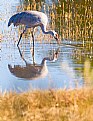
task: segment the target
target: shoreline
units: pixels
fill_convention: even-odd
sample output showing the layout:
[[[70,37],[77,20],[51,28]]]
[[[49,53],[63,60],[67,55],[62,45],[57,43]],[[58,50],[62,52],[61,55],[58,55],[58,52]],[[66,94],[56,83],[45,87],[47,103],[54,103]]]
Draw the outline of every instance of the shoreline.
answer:
[[[44,91],[40,90],[36,90],[32,91],[32,90],[27,92],[19,93],[12,92],[0,94],[0,121],[6,121],[4,120],[15,121],[39,121],[74,121],[92,121],[93,119],[93,88],[81,88],[83,89],[66,90],[62,89],[56,90],[48,90]]]

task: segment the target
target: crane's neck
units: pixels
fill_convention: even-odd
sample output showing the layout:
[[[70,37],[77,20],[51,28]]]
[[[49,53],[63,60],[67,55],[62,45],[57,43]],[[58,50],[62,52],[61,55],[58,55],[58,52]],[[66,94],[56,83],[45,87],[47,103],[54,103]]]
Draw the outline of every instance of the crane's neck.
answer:
[[[46,66],[46,61],[49,60],[47,61],[52,61],[56,59],[53,57],[46,57],[42,60],[41,64],[42,66]]]
[[[53,36],[53,31],[52,30],[48,31],[46,29],[46,25],[41,25],[42,32],[45,34],[49,34]]]

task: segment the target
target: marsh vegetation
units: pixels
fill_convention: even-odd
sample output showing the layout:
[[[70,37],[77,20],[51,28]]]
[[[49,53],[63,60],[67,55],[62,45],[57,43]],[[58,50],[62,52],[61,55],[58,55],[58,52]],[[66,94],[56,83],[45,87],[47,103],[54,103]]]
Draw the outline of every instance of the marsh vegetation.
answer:
[[[0,93],[0,121],[59,121],[93,121],[93,1],[91,0],[47,0],[13,0],[9,1],[1,0],[0,7],[0,27],[1,25],[0,34]],[[46,13],[49,19],[49,24],[47,30],[51,28],[56,30],[59,34],[61,42],[60,49],[50,36],[46,36],[41,32],[39,28],[36,29],[35,42],[35,58],[38,64],[43,58],[51,55],[54,49],[59,49],[59,54],[58,59],[56,63],[50,62],[52,63],[47,63],[49,71],[49,75],[45,79],[33,80],[27,80],[14,77],[9,71],[9,64],[11,68],[15,67],[24,69],[25,67],[24,61],[31,64],[32,62],[31,53],[32,49],[30,45],[30,40],[31,30],[28,30],[23,36],[22,41],[20,45],[20,48],[24,57],[25,58],[21,57],[16,46],[19,36],[24,26],[20,26],[17,28],[13,27],[9,28],[7,26],[8,20],[13,14],[25,10],[38,10]]]
[[[93,119],[93,89],[86,89],[82,88],[84,89],[66,90],[49,90],[43,91],[39,90],[34,91],[30,90],[28,92],[17,94],[19,93],[12,92],[8,93],[0,94],[0,121],[38,121],[38,120],[41,121],[92,121]]]

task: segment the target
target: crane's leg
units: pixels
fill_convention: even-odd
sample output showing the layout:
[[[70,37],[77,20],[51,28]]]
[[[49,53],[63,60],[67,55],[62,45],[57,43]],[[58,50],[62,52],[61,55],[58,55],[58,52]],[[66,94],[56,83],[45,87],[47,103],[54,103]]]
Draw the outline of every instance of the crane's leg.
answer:
[[[32,30],[32,34],[33,44],[33,50],[32,54],[33,60],[33,64],[35,64],[34,59],[34,35]]]
[[[23,55],[19,47],[18,45],[18,47],[19,53],[21,57],[27,66],[27,62],[23,56]]]
[[[26,26],[25,28],[21,34],[20,33],[20,37],[17,45],[18,46],[22,37],[22,36],[26,30],[27,28]]]

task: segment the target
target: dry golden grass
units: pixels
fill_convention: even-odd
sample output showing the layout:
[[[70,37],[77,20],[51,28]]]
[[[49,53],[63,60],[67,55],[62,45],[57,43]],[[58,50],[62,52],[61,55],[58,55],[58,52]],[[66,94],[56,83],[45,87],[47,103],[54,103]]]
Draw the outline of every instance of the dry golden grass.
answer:
[[[0,94],[0,121],[93,121],[93,89],[76,89],[72,90],[56,90],[40,91],[42,90],[31,91],[23,93],[17,94],[19,93],[12,92],[8,93]]]

